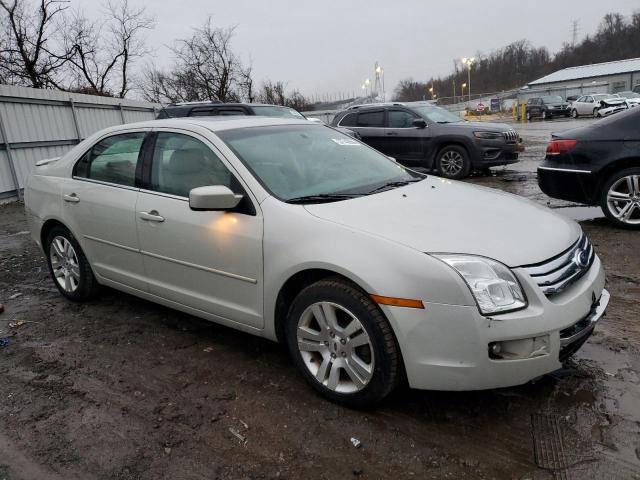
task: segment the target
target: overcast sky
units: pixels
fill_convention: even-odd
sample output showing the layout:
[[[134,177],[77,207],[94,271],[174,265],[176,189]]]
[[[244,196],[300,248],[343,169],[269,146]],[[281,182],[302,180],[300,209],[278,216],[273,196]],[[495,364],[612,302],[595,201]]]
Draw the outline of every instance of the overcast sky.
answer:
[[[453,59],[492,51],[520,38],[526,38],[536,46],[546,45],[553,53],[571,38],[572,20],[579,21],[579,39],[595,30],[605,12],[617,12],[627,15],[640,8],[639,0],[539,0],[533,1],[511,0],[446,0],[438,2],[423,0],[181,0],[129,0],[135,5],[146,5],[148,11],[156,16],[157,26],[148,38],[150,46],[155,49],[155,63],[168,66],[171,54],[166,47],[174,39],[188,36],[192,28],[201,25],[208,14],[213,15],[215,25],[223,26],[237,25],[234,48],[244,61],[252,64],[257,81],[267,78],[285,81],[290,89],[298,89],[306,95],[358,91],[365,78],[373,76],[374,62],[379,61],[385,71],[386,90],[390,92],[399,80],[408,77],[421,80],[450,73],[453,68]],[[89,15],[101,8],[102,0],[72,0]]]

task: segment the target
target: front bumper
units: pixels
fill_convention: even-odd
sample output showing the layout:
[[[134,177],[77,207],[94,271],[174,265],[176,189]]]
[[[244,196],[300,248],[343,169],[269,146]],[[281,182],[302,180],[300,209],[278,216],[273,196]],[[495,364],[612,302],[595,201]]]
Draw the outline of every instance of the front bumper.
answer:
[[[425,302],[424,310],[382,306],[392,325],[401,349],[410,386],[419,389],[455,391],[488,389],[520,385],[560,368],[562,360],[577,350],[592,332],[595,325],[604,314],[609,298],[604,286],[604,271],[597,256],[590,270],[569,288],[556,296],[547,298],[523,269],[513,269],[522,285],[529,302],[528,307],[519,311],[493,316],[482,316],[476,306],[457,306]],[[490,345],[497,342],[518,346],[524,354],[498,359],[490,355]],[[594,297],[600,301],[597,306]]]
[[[474,167],[479,168],[485,168],[516,163],[519,161],[519,152],[524,150],[521,144],[517,143],[499,144],[486,143],[478,145],[479,149],[478,154],[474,160]]]

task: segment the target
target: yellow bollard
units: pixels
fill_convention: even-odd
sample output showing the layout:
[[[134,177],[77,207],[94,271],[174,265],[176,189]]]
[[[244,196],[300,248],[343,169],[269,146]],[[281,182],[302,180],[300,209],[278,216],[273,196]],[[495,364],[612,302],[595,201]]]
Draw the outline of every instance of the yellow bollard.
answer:
[[[522,122],[525,122],[526,120],[526,102],[523,100],[522,104],[522,108],[521,117]]]

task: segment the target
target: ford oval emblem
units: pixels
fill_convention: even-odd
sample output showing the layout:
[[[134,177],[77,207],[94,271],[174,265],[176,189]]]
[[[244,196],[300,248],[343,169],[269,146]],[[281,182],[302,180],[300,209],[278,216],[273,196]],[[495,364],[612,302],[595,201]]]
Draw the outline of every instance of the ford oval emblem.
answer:
[[[585,269],[588,265],[589,261],[589,254],[587,250],[579,249],[575,252],[575,254],[573,260],[573,262],[577,267],[581,269]]]

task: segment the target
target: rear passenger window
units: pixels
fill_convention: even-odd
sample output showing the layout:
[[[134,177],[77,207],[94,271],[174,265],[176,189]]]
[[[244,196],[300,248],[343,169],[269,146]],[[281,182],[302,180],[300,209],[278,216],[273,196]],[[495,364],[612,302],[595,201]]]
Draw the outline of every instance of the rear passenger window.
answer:
[[[210,108],[206,108],[208,109],[194,109],[190,112],[189,116],[213,116],[216,114],[214,109]]]
[[[374,112],[370,112],[358,113],[357,126],[362,127],[384,127],[384,111],[376,111]]]
[[[135,186],[135,172],[141,147],[146,134],[142,132],[137,132],[111,136],[102,140],[93,146],[75,165],[73,174],[78,177],[128,186]]]
[[[190,190],[197,187],[215,185],[224,185],[237,192],[239,188],[237,181],[213,151],[202,142],[192,137],[176,133],[160,132],[157,136],[153,156],[151,173],[153,190],[188,198]]]
[[[352,126],[356,126],[357,114],[355,113],[349,113],[342,118],[339,123],[339,126],[345,126],[347,127]]]
[[[233,116],[246,115],[246,114],[243,110],[239,109],[219,109],[218,111],[218,115],[225,116]]]

